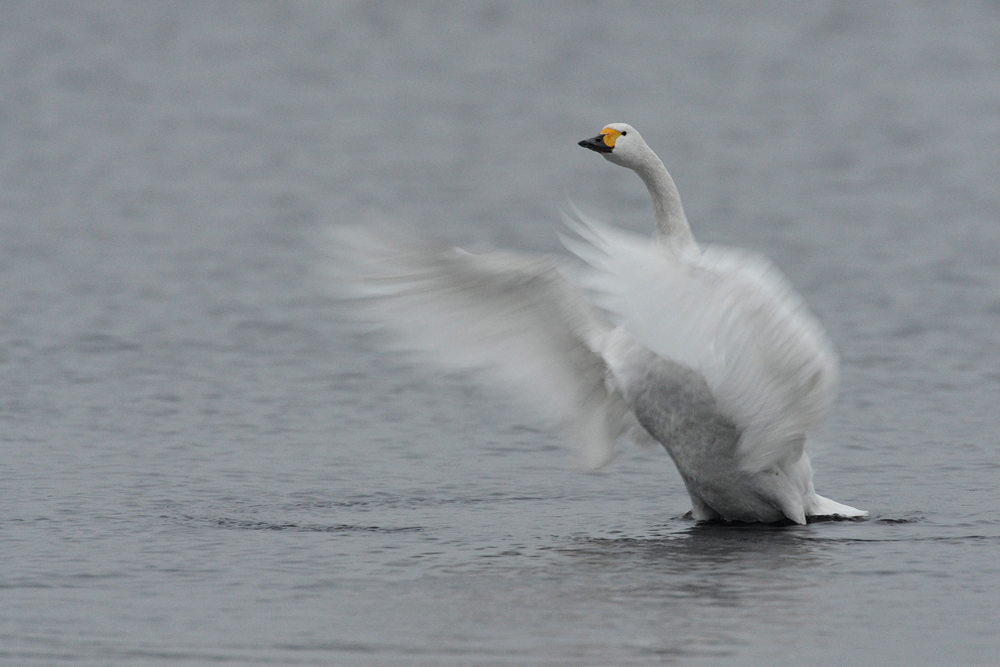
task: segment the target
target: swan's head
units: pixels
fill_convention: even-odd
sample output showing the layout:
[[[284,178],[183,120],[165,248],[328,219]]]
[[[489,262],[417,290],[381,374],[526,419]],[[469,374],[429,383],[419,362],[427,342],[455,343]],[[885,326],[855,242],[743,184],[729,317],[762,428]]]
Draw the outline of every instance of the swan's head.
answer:
[[[613,123],[604,127],[596,137],[580,141],[579,145],[602,154],[606,159],[618,165],[633,168],[640,164],[649,150],[639,133],[630,125],[622,123]]]

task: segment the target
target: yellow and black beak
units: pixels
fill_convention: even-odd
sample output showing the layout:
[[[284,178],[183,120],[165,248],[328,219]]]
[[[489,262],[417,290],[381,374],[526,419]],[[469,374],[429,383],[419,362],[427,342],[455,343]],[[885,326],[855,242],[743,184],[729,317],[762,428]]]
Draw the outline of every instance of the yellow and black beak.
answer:
[[[578,145],[600,153],[612,153],[617,138],[621,136],[621,132],[608,128],[604,128],[596,137],[580,141]]]

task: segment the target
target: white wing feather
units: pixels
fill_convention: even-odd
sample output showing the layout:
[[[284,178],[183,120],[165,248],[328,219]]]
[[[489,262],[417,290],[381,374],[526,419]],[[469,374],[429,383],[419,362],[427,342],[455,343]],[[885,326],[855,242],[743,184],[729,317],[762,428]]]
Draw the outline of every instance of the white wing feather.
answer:
[[[696,370],[705,378],[722,411],[743,430],[737,453],[739,466],[748,472],[757,472],[783,462],[794,462],[801,454],[806,435],[827,412],[836,394],[837,358],[820,325],[774,266],[765,258],[750,252],[713,246],[681,256],[658,242],[588,220],[577,212],[582,222],[565,221],[581,238],[563,238],[565,245],[590,266],[579,278],[581,286],[589,292],[592,302],[635,339],[655,353]]]
[[[563,421],[571,430],[582,450],[585,467],[601,467],[613,457],[616,439],[627,434],[634,439],[649,439],[619,396],[607,387],[608,369],[598,351],[609,328],[550,258],[495,252],[475,254],[456,248],[439,248],[386,241],[358,228],[337,228],[333,232],[334,281],[360,299],[371,317],[397,331],[406,347],[427,353],[434,361],[454,367],[483,369],[530,398],[532,405]]]

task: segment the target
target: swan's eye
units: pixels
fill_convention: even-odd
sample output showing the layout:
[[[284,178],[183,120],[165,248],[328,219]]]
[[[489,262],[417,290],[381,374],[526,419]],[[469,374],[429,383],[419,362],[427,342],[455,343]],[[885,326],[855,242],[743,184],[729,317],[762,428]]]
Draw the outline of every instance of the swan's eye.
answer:
[[[621,134],[621,136],[625,136],[627,135],[627,131],[622,131]]]

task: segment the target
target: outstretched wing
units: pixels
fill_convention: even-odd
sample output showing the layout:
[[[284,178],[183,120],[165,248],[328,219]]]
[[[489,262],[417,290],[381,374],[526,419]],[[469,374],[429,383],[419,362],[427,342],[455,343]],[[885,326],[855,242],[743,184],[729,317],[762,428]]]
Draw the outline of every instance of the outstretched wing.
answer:
[[[563,239],[569,249],[590,265],[580,278],[581,284],[591,295],[591,300],[640,343],[661,356],[692,368],[703,376],[716,399],[720,410],[743,430],[737,453],[741,467],[751,473],[800,457],[806,435],[826,413],[836,394],[837,358],[820,325],[778,271],[765,257],[745,251],[713,246],[683,257],[653,240],[581,218],[583,222],[566,221],[580,237]]]
[[[642,430],[620,396],[607,388],[608,368],[599,353],[601,342],[609,328],[550,258],[497,252],[474,254],[460,249],[410,245],[387,241],[358,228],[340,228],[333,230],[333,280],[360,300],[369,316],[395,330],[406,347],[423,352],[433,360],[452,367],[480,369],[504,381],[546,414],[562,419],[583,449],[584,466],[596,468],[611,460],[618,437]]]

